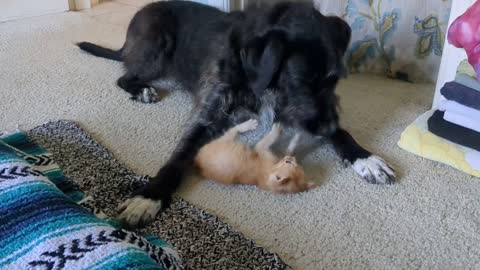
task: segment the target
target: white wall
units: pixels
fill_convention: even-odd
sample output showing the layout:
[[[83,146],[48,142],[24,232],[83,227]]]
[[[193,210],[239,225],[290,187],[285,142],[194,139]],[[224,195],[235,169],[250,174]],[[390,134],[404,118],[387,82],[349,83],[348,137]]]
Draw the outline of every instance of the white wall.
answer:
[[[63,12],[69,10],[69,0],[0,0],[0,22],[28,17],[37,16],[53,13]]]
[[[438,77],[436,86],[434,99],[432,104],[432,108],[436,109],[441,98],[440,90],[444,85],[447,82],[454,80],[456,72],[458,66],[461,61],[467,58],[465,51],[462,49],[457,48],[449,44],[447,38],[445,38],[445,43],[443,51],[441,63]],[[454,20],[465,12],[467,8],[471,6],[476,0],[453,0],[448,27],[452,24]]]

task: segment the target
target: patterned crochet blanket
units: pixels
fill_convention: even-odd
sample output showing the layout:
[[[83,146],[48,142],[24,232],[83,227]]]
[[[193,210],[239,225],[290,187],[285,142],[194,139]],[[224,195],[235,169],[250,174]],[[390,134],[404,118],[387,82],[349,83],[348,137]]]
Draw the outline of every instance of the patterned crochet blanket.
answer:
[[[121,229],[119,224],[99,211],[92,213],[91,198],[80,192],[72,182],[68,180],[47,151],[29,140],[24,132],[15,132],[8,134],[0,134],[0,269],[181,269],[180,259],[175,251],[163,241],[154,237],[142,237],[132,232]]]

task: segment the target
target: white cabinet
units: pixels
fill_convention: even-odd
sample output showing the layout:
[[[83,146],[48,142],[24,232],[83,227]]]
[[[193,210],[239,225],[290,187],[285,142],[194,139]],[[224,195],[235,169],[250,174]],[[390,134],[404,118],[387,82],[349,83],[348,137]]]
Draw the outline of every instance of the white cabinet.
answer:
[[[228,0],[194,0],[194,2],[197,2],[205,4],[216,7],[224,11],[230,11],[231,9],[231,2],[235,2],[234,1]]]
[[[278,1],[276,0],[190,0],[197,2],[213,6],[225,11],[242,10],[249,5],[253,5],[263,3],[275,3]]]

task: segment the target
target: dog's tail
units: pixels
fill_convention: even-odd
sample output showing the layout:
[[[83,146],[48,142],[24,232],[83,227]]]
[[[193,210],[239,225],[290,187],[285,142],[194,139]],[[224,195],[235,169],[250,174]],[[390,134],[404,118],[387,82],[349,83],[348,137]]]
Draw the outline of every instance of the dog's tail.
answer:
[[[118,61],[122,61],[122,52],[123,48],[118,50],[114,50],[107,48],[105,48],[89,42],[80,42],[76,44],[79,48],[91,54],[96,56]]]

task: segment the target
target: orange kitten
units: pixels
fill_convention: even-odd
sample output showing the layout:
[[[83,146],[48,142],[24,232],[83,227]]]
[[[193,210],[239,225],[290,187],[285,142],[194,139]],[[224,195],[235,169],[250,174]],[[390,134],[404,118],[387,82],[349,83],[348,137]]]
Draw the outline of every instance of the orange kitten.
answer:
[[[280,135],[280,126],[276,123],[270,132],[252,148],[235,140],[238,134],[256,129],[258,124],[256,120],[251,119],[228,130],[224,135],[201,148],[195,159],[195,164],[200,174],[205,178],[210,179],[223,184],[241,184],[256,185],[262,189],[273,192],[281,193],[300,192],[316,187],[315,183],[305,181],[303,168],[297,164],[295,157],[288,155],[280,160],[271,152],[270,148]],[[292,152],[298,140],[297,134],[288,147],[288,154]]]

